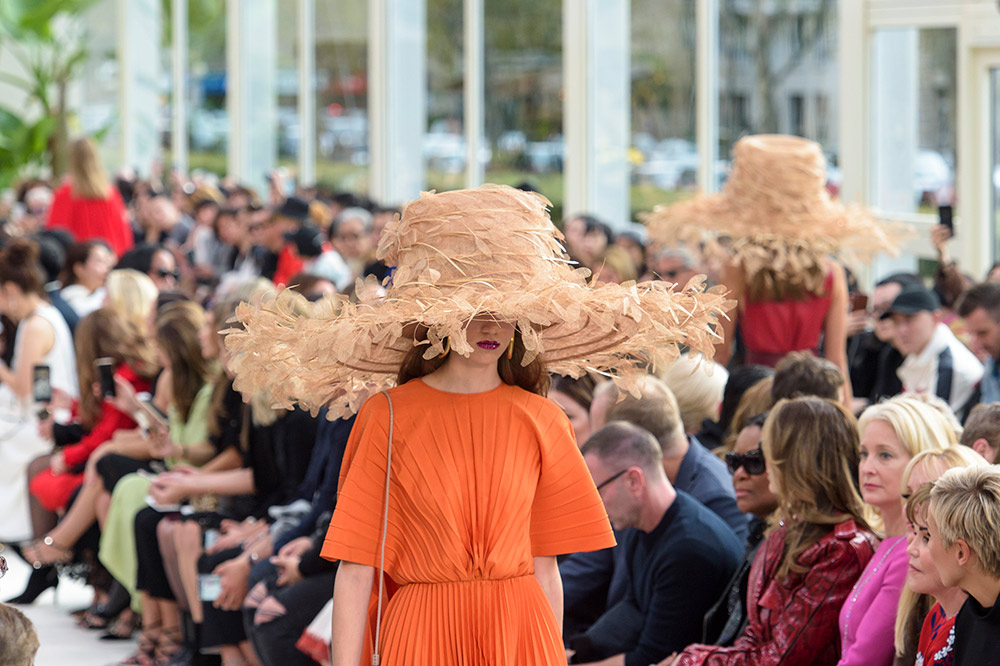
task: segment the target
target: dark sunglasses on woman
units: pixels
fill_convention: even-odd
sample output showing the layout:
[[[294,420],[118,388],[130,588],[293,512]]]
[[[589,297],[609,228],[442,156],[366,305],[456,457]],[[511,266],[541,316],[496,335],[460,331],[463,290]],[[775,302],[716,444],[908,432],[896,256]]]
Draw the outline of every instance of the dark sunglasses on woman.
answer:
[[[766,462],[761,448],[758,444],[758,447],[744,454],[740,454],[733,452],[725,454],[725,462],[730,473],[733,474],[741,467],[750,475],[758,475],[763,474],[766,470]]]

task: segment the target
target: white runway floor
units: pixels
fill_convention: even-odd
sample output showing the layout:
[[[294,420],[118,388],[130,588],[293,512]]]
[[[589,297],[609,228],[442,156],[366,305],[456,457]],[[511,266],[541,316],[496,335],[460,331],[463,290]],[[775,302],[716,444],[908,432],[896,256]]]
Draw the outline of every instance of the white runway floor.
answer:
[[[76,626],[73,617],[68,614],[73,610],[89,606],[92,600],[90,590],[80,583],[63,576],[56,595],[52,589],[45,592],[31,606],[18,606],[34,623],[41,645],[34,666],[109,666],[117,663],[135,651],[135,641],[98,641],[101,632],[83,629]],[[8,561],[9,570],[6,576],[0,580],[0,599],[7,599],[18,595],[23,590],[31,569],[11,551],[7,549],[4,553]]]

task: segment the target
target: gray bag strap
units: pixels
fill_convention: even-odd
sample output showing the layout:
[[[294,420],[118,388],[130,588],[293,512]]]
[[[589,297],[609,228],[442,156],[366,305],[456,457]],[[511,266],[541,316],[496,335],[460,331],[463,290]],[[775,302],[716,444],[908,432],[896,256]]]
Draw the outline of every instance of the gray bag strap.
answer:
[[[394,419],[392,401],[387,391],[382,391],[388,401],[389,411],[389,420],[384,503],[381,528],[380,561],[378,572],[378,595],[376,621],[376,631],[374,641],[374,649],[371,662],[373,666],[380,666],[380,653],[379,653],[381,620],[383,597],[385,549],[386,544],[390,477]]]

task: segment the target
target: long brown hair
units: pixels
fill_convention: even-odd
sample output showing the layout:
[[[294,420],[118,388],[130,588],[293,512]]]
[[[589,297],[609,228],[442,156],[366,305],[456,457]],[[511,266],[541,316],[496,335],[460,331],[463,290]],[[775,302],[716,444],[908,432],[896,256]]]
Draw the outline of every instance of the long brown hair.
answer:
[[[512,358],[508,359],[506,350],[497,361],[497,368],[500,378],[505,384],[517,386],[529,392],[544,396],[548,393],[550,377],[540,356],[536,356],[527,366],[521,364],[526,352],[520,332],[515,328]],[[447,359],[447,355],[424,359],[423,355],[427,345],[417,345],[408,352],[401,365],[397,377],[397,385],[401,385],[413,379],[428,375],[442,366]],[[422,328],[419,332],[418,341],[426,340],[426,329]]]
[[[108,199],[110,195],[110,185],[105,172],[99,161],[95,145],[90,138],[79,138],[72,143],[70,151],[70,170],[73,194],[79,198],[101,200]]]
[[[762,431],[762,446],[771,480],[776,481],[780,505],[777,514],[789,527],[786,534],[784,555],[776,577],[782,578],[792,573],[805,573],[806,568],[796,562],[798,557],[832,530],[833,526],[850,518],[861,528],[866,528],[863,502],[859,494],[857,477],[860,459],[860,439],[856,418],[837,402],[811,396],[779,401],[771,410]]]
[[[188,419],[195,398],[204,385],[212,379],[214,372],[213,362],[203,356],[198,336],[198,332],[204,324],[204,310],[198,305],[190,301],[178,301],[164,308],[156,322],[156,336],[157,342],[170,364],[173,406],[184,421]]]
[[[157,370],[153,353],[139,332],[131,325],[113,308],[103,307],[82,318],[76,329],[74,337],[80,387],[80,417],[84,427],[91,428],[100,416],[102,409],[101,401],[95,396],[91,388],[99,379],[95,366],[96,359],[108,357],[114,360],[115,366],[126,364],[141,378],[152,379]]]

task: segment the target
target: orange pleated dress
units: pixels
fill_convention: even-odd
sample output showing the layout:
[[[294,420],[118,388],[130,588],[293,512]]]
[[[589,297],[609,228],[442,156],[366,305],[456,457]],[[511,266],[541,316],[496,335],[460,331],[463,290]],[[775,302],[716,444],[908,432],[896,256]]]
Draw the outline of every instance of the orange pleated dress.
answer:
[[[383,609],[381,657],[383,666],[565,665],[565,652],[552,609],[534,574],[532,557],[603,549],[615,543],[605,510],[576,444],[568,419],[554,402],[505,383],[484,393],[457,394],[440,391],[417,379],[389,391],[395,410],[385,568],[394,591]],[[362,406],[351,434],[342,469],[337,504],[322,551],[323,557],[378,567],[384,489],[389,412],[386,396],[374,395]]]

